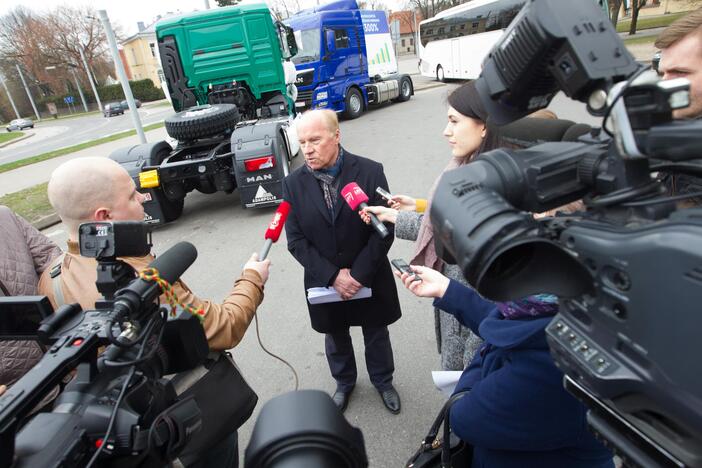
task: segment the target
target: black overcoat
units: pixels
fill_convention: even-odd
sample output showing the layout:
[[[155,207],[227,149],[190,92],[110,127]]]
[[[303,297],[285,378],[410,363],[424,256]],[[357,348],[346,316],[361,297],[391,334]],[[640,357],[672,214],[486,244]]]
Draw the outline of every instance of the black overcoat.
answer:
[[[308,167],[304,165],[293,172],[283,182],[284,199],[292,205],[285,227],[289,251],[304,268],[305,295],[307,288],[331,286],[338,271],[343,268],[350,268],[351,276],[363,285],[372,289],[372,298],[313,305],[308,303],[312,328],[321,333],[337,332],[352,326],[379,326],[391,324],[401,317],[401,313],[395,281],[387,256],[394,238],[392,225],[387,225],[390,235],[382,240],[371,226],[364,224],[357,212],[353,212],[339,193],[335,211],[335,217],[333,221],[324,201],[322,189]],[[379,186],[388,190],[387,181],[380,163],[344,151],[343,164],[340,174],[340,189],[350,182],[356,182],[369,197],[368,205],[380,205],[385,203],[374,191]]]

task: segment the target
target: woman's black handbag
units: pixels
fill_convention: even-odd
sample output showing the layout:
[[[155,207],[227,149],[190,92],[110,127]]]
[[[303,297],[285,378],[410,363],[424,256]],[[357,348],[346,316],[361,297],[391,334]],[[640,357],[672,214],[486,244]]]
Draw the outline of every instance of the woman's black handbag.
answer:
[[[450,409],[454,402],[464,396],[468,392],[461,392],[453,395],[444,405],[435,420],[417,452],[407,461],[406,468],[470,468],[472,461],[472,446],[458,438],[450,429]],[[438,439],[437,435],[443,423],[443,439]]]
[[[211,448],[224,438],[233,433],[249,419],[258,401],[258,396],[244,379],[229,353],[223,352],[210,355],[205,364],[192,372],[186,372],[184,376],[176,375],[173,380],[180,400],[192,395],[200,408],[202,419],[202,428],[187,445],[180,457],[181,460],[187,460]]]

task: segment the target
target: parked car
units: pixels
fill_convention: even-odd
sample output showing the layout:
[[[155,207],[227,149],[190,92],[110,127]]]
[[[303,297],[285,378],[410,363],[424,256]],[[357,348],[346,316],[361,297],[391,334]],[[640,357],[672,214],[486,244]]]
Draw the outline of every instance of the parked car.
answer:
[[[123,110],[128,110],[128,104],[126,100],[122,100],[120,104]],[[140,100],[136,99],[134,99],[135,104],[137,108],[140,108],[142,104]]]
[[[103,111],[104,117],[110,117],[114,115],[119,115],[124,114],[124,110],[119,102],[112,102],[105,105]]]
[[[659,68],[661,56],[661,51],[658,51],[653,55],[652,60],[652,66],[653,70],[654,70],[660,74]]]
[[[16,130],[22,130],[26,128],[34,128],[34,122],[30,119],[26,119],[20,118],[22,119],[14,119],[6,126],[6,130],[9,132]]]

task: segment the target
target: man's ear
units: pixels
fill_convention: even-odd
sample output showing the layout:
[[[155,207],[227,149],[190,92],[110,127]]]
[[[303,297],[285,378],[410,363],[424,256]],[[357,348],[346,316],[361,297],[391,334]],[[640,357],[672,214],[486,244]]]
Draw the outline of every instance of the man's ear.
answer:
[[[95,221],[107,221],[111,220],[111,214],[109,209],[104,207],[102,207],[95,210],[93,217]]]

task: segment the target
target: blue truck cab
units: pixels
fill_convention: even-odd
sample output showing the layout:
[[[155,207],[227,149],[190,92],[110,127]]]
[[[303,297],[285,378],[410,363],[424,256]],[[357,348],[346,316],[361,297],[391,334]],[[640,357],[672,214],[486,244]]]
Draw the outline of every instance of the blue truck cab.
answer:
[[[300,111],[311,108],[329,108],[350,119],[358,117],[371,105],[392,101],[401,102],[409,100],[414,93],[413,84],[409,75],[398,74],[396,62],[385,13],[381,11],[359,10],[355,0],[340,0],[303,10],[288,19],[284,22],[293,29],[298,47],[298,54],[292,59],[297,69],[297,87],[296,110]]]

